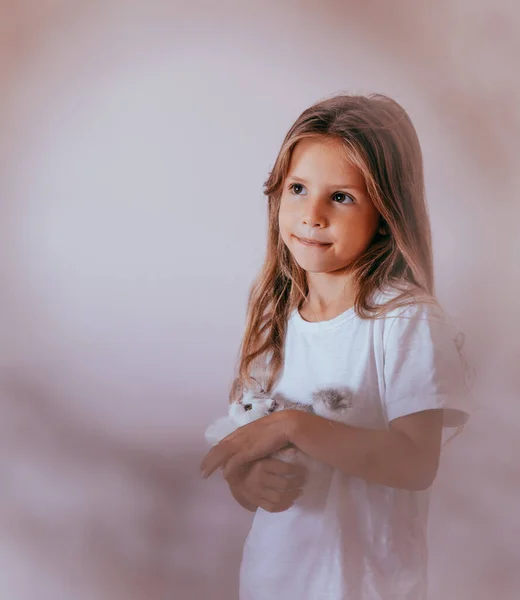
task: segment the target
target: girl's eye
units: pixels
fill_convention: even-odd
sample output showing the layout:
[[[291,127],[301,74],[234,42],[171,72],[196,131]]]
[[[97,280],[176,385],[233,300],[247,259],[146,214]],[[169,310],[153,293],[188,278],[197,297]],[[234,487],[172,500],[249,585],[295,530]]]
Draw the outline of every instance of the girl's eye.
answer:
[[[294,183],[290,185],[289,188],[294,194],[298,195],[302,195],[302,191],[305,189],[303,185],[298,183]]]
[[[336,192],[332,197],[334,201],[343,204],[353,203],[354,199],[350,196],[345,193],[341,192]],[[293,194],[298,195],[306,195],[305,188],[302,184],[296,183],[292,183],[294,184],[289,185],[289,189]]]
[[[343,204],[351,203],[355,200],[350,196],[342,192],[336,192],[332,197],[334,201]]]

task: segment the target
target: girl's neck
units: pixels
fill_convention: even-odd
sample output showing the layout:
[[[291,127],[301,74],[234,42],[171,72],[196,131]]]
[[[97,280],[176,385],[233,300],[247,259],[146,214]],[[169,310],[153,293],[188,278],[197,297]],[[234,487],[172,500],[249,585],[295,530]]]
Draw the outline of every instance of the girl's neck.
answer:
[[[307,297],[302,303],[299,308],[300,315],[306,320],[311,321],[320,321],[332,319],[354,306],[356,294],[356,288],[352,276],[347,275],[337,276],[326,274],[308,274],[307,275],[309,292]]]

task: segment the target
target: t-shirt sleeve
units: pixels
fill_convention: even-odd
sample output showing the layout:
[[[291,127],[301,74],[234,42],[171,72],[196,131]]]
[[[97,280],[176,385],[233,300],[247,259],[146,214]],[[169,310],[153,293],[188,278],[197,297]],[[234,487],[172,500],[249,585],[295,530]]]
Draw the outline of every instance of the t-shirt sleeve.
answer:
[[[384,401],[387,417],[389,422],[396,418],[424,410],[435,409],[444,409],[444,427],[458,427],[464,425],[469,416],[469,399],[468,368],[462,349],[461,336],[448,316],[438,306],[420,303],[392,311],[386,316],[383,335],[384,375],[385,392]]]

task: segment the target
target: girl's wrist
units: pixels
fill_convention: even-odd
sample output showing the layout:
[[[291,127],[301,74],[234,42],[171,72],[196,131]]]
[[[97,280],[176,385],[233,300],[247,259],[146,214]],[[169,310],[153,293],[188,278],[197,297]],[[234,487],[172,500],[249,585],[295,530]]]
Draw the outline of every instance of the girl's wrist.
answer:
[[[283,425],[284,435],[286,439],[287,443],[293,443],[297,437],[302,425],[302,421],[308,414],[302,411],[292,409],[288,409],[276,413],[279,415]]]

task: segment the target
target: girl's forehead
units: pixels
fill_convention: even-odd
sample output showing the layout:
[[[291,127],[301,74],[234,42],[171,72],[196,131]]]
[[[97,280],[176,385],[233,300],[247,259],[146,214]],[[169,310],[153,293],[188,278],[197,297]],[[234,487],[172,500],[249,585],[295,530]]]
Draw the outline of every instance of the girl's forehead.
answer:
[[[333,187],[353,187],[364,188],[364,177],[356,166],[350,161],[345,147],[341,141],[334,138],[307,138],[299,141],[293,150],[287,174],[287,179],[295,179],[303,183],[312,183],[318,185],[325,185]]]

